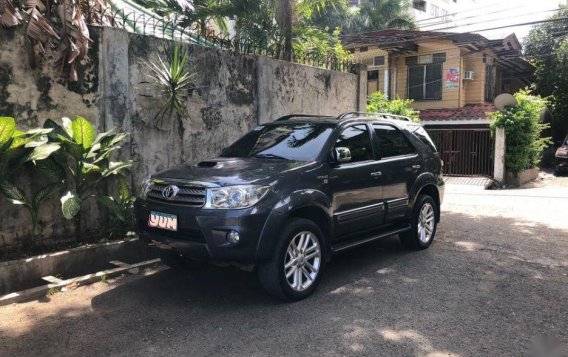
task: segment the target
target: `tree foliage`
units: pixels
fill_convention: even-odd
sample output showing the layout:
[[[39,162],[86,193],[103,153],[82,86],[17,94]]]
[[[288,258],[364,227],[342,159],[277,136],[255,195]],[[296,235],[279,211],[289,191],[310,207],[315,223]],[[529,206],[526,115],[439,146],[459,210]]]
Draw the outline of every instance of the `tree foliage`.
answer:
[[[507,168],[516,173],[537,166],[540,162],[542,153],[551,143],[550,138],[542,138],[540,133],[549,126],[541,123],[541,114],[547,105],[547,101],[541,97],[532,95],[527,90],[523,90],[515,94],[518,104],[514,107],[510,107],[501,112],[488,113],[493,120],[492,129],[499,127],[505,129],[506,137],[506,147],[505,164]]]
[[[293,53],[295,58],[301,60],[304,64],[310,59],[317,61],[319,59],[327,61],[331,60],[337,62],[344,62],[352,59],[352,54],[344,49],[339,38],[339,29],[337,29],[330,34],[327,28],[322,30],[318,28],[310,26],[302,26],[294,29]]]
[[[55,65],[60,69],[61,73],[66,73],[71,81],[77,81],[78,77],[76,65],[79,60],[86,60],[91,41],[87,24],[113,25],[114,21],[108,12],[107,2],[103,0],[0,0],[0,26],[5,27],[13,27],[23,24],[25,28],[26,34],[33,47],[32,53],[34,58],[40,55],[46,55],[55,57]],[[50,53],[52,48],[56,48],[54,54]]]
[[[405,116],[410,118],[414,121],[419,121],[419,111],[414,110],[411,106],[414,100],[408,99],[401,99],[397,96],[395,100],[389,100],[385,99],[385,95],[378,91],[371,94],[368,99],[367,110],[369,112],[387,113],[392,114]]]
[[[551,110],[555,118],[555,127],[553,127],[556,139],[561,139],[568,130],[568,20],[562,20],[560,19],[568,17],[568,4],[560,5],[560,10],[550,18],[560,20],[541,24],[531,30],[524,43],[526,56],[536,67],[536,76],[537,78],[536,89],[539,94],[549,100]]]
[[[408,1],[394,0],[366,0],[363,4],[359,12],[354,14],[352,20],[346,28],[346,32],[354,33],[359,32],[366,32],[392,28],[401,29],[415,29],[416,27],[414,20],[408,10],[410,5]]]

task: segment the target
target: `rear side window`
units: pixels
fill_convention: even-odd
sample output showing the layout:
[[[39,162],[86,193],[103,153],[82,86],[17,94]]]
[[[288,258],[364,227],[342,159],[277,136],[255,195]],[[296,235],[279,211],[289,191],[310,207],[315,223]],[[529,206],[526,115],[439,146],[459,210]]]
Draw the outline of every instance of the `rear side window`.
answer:
[[[436,146],[430,137],[427,132],[422,126],[418,126],[418,127],[414,132],[415,135],[427,146],[434,152],[437,152]]]
[[[363,125],[357,125],[351,126],[343,130],[339,136],[338,140],[336,142],[335,147],[346,147],[350,150],[352,158],[351,162],[365,161],[373,159],[373,155],[372,146],[369,133],[367,126],[362,124]]]
[[[415,154],[415,150],[401,132],[396,128],[386,125],[381,125],[375,124],[373,127],[377,137],[378,146],[378,150],[380,158],[387,158]]]

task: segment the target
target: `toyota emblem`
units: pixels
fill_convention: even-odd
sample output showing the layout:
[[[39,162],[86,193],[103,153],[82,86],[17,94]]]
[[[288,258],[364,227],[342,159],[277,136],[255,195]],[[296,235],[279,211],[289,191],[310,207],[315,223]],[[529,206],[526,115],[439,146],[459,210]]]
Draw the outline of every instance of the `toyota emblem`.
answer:
[[[173,185],[167,185],[162,191],[162,195],[164,199],[169,200],[173,200],[177,195],[179,191],[179,189],[177,186]]]

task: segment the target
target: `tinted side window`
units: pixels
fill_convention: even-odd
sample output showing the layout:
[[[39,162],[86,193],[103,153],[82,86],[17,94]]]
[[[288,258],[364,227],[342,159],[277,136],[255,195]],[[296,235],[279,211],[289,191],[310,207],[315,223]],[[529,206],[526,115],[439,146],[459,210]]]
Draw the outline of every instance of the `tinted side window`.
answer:
[[[428,134],[426,130],[422,127],[418,127],[414,132],[415,135],[427,146],[434,152],[437,152],[436,147],[434,143]]]
[[[351,162],[365,161],[374,159],[373,158],[372,146],[369,133],[366,125],[354,125],[343,130],[338,139],[335,146],[338,147],[347,147],[351,152],[352,159]]]
[[[401,132],[396,128],[386,125],[373,125],[377,137],[379,157],[385,158],[413,154],[415,151]]]

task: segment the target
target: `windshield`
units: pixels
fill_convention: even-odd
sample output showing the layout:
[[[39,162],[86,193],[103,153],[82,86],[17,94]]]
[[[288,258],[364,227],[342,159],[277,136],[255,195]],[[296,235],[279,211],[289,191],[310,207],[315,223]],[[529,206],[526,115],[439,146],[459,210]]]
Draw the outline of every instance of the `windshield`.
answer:
[[[287,123],[285,124],[260,126],[247,134],[227,148],[222,151],[220,157],[254,157],[272,159],[281,159],[303,161],[315,161],[333,130],[332,124],[300,123]]]

